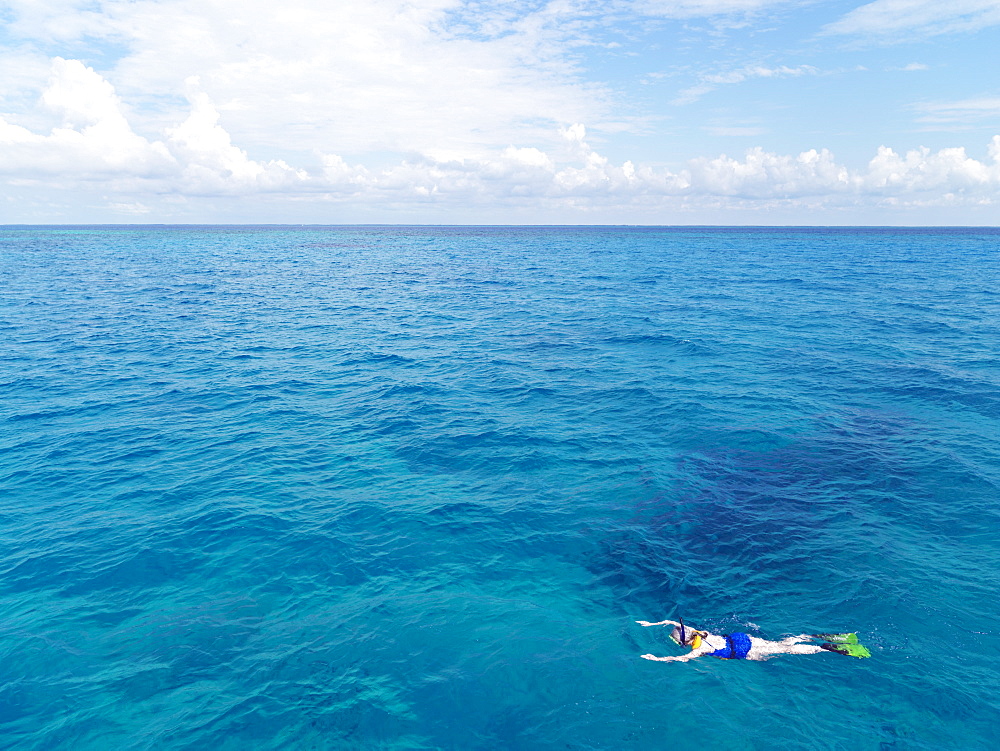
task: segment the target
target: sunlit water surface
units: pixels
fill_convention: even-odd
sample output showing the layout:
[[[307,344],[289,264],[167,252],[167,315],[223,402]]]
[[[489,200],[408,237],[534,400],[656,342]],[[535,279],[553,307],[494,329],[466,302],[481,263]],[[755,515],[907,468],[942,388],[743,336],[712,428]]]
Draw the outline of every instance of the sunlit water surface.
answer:
[[[542,228],[7,228],[0,233],[0,746],[13,749],[846,749],[995,749],[1000,702],[1000,234],[997,230]],[[706,659],[686,664],[648,662],[641,653],[681,654],[665,632],[633,623],[679,616],[701,627],[776,638],[801,631],[857,631],[874,655],[861,661],[827,653],[755,663]]]

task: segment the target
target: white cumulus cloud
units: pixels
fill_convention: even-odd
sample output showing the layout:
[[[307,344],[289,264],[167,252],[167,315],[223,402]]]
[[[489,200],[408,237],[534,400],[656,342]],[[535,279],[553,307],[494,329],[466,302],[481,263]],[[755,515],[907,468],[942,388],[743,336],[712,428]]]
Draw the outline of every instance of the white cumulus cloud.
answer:
[[[969,192],[975,194],[992,194],[992,198],[1000,198],[997,192],[1000,187],[1000,136],[994,136],[988,151],[993,163],[979,161],[968,156],[964,148],[956,147],[942,149],[935,153],[925,148],[912,150],[901,156],[888,147],[880,147],[876,156],[871,160],[867,173],[859,176],[863,187],[871,191],[906,194],[934,191],[943,194],[958,192]]]
[[[218,124],[219,115],[206,94],[198,92],[191,96],[191,113],[185,121],[175,128],[167,128],[167,139],[171,152],[183,167],[183,179],[199,192],[216,192],[249,187],[268,190],[286,188],[306,179],[307,175],[304,171],[293,169],[280,159],[260,162],[249,159],[245,151],[232,144],[230,134]]]
[[[174,161],[163,143],[149,141],[133,132],[121,109],[121,103],[110,84],[79,61],[56,58],[52,64],[50,80],[41,101],[53,113],[61,118],[62,123],[45,136],[0,118],[0,167],[4,172],[36,176],[45,174],[82,173],[109,175],[150,175],[161,174],[171,169]]]
[[[718,195],[765,198],[794,197],[843,192],[852,188],[852,177],[846,168],[836,164],[832,153],[825,149],[821,151],[812,150],[793,156],[773,154],[757,147],[748,151],[742,160],[721,156],[714,159],[697,159],[692,161],[689,169],[692,190]]]
[[[306,173],[292,169],[278,159],[263,163],[250,160],[245,152],[232,144],[228,133],[218,125],[218,114],[204,93],[192,94],[190,115],[176,127],[167,129],[162,140],[150,140],[135,133],[124,114],[121,101],[110,84],[96,72],[76,60],[53,59],[50,80],[41,98],[42,104],[62,122],[45,135],[0,118],[0,171],[9,175],[58,182],[72,179],[99,180],[155,180],[156,190],[175,190],[194,194],[228,192],[247,188],[257,190],[276,189],[304,179]]]

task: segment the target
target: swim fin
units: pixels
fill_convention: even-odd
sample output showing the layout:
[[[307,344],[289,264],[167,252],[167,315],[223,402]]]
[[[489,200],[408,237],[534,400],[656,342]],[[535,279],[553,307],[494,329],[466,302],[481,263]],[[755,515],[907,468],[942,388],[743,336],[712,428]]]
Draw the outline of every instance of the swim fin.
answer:
[[[856,633],[843,633],[841,634],[811,634],[815,638],[820,638],[836,644],[859,644]]]
[[[858,642],[855,635],[853,642],[830,643],[829,642],[819,645],[822,649],[857,658],[867,658],[871,657],[870,651]]]

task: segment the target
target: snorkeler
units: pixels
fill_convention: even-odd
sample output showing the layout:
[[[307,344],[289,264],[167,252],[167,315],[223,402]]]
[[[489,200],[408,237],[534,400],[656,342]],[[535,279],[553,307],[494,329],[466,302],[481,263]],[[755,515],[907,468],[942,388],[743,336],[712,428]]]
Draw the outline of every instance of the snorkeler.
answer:
[[[856,634],[805,634],[788,637],[780,641],[769,641],[738,632],[722,635],[686,627],[682,619],[678,622],[668,620],[652,623],[645,621],[636,621],[643,626],[673,625],[671,637],[678,645],[691,647],[691,651],[685,655],[659,657],[652,654],[641,655],[645,659],[659,661],[687,661],[703,656],[709,656],[725,659],[742,659],[762,661],[781,654],[817,654],[825,650],[859,658],[870,657],[870,651],[859,643]],[[816,639],[827,640],[822,644],[803,643]]]

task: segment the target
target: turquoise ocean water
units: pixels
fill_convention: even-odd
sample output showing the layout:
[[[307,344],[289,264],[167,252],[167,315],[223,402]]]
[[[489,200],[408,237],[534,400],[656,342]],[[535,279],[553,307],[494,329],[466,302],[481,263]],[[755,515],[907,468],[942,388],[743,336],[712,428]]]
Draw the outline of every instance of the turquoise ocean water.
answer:
[[[981,749],[996,748],[1000,685],[1000,231],[972,229],[9,227],[0,229],[0,745],[12,749]],[[648,662],[641,653],[680,654],[663,629],[642,629],[633,622],[681,616],[700,627],[774,637],[805,631],[856,631],[874,654],[869,661],[824,654],[756,663],[705,659],[686,664]]]

